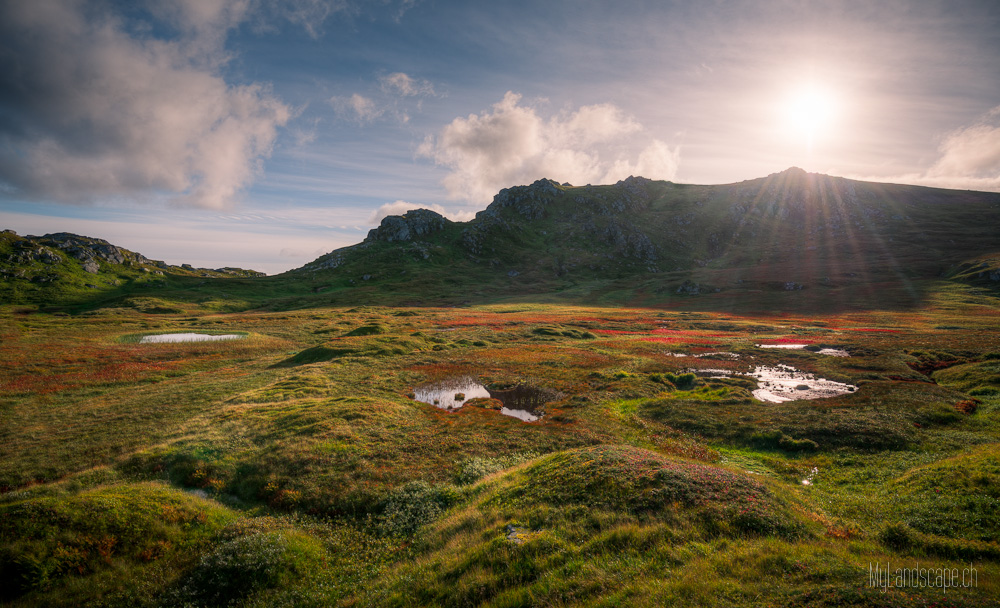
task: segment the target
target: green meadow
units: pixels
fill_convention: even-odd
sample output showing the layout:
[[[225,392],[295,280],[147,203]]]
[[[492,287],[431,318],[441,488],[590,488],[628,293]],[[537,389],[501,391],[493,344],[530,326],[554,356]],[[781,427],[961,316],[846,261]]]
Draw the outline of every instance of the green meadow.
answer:
[[[827,314],[731,313],[690,307],[640,308],[510,302],[458,307],[343,306],[229,312],[213,303],[172,300],[164,306],[94,308],[66,313],[27,304],[0,308],[0,602],[11,607],[44,606],[986,606],[1000,603],[1000,332],[996,295],[970,285],[940,282],[920,306],[897,310],[845,309]],[[523,385],[545,391],[533,423],[504,414],[496,399],[471,399],[452,411],[414,399],[417,388],[461,376],[495,391]],[[754,369],[782,368],[853,388],[825,398],[762,402]],[[242,335],[241,340],[143,344],[142,336],[175,332]],[[885,582],[875,572],[884,568],[925,569],[922,578]]]

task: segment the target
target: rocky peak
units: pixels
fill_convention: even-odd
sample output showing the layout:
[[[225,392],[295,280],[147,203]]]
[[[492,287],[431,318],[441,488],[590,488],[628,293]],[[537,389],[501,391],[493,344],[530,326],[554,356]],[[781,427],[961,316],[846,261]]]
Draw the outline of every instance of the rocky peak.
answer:
[[[500,190],[491,203],[483,213],[489,214],[498,212],[502,208],[511,207],[527,219],[536,219],[545,215],[545,203],[561,193],[560,185],[552,179],[542,178],[526,186],[516,186]]]
[[[366,241],[405,242],[439,231],[451,222],[436,212],[426,209],[417,209],[408,211],[402,215],[391,215],[382,219],[380,226],[369,231]]]

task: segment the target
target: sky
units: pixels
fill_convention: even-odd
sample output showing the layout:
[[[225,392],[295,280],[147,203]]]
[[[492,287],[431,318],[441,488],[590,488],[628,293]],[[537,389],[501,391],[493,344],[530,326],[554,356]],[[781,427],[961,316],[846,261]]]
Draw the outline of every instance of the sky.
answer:
[[[576,185],[611,183],[632,175],[685,183],[718,184],[757,178],[792,167],[858,179],[1000,192],[1000,4],[994,0],[903,1],[559,0],[134,0],[0,0],[0,226],[25,234],[71,232],[98,237],[156,259],[211,268],[234,266],[279,273],[302,265],[329,251],[359,242],[386,215],[427,207],[459,222],[473,218],[500,189],[545,177]]]

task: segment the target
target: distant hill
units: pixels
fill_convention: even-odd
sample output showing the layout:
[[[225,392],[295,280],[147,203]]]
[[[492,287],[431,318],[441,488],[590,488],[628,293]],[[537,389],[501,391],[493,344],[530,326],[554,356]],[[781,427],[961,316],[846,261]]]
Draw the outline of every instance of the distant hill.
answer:
[[[68,233],[57,233],[40,236],[20,236],[9,229],[0,232],[0,301],[7,303],[30,303],[49,304],[84,300],[118,292],[125,286],[167,287],[173,279],[200,277],[211,279],[234,277],[264,277],[264,273],[236,268],[207,269],[195,268],[187,264],[175,266],[147,258],[141,254],[113,245],[105,240]]]
[[[404,299],[444,298],[454,301],[475,301],[501,294],[562,295],[568,299],[613,303],[619,296],[635,305],[695,297],[728,301],[737,295],[760,307],[790,301],[785,292],[795,292],[798,304],[846,306],[876,298],[884,303],[906,305],[921,298],[921,281],[953,276],[996,286],[1000,278],[1000,194],[854,181],[792,169],[762,178],[729,185],[688,185],[631,177],[613,185],[576,187],[543,179],[529,185],[505,189],[471,222],[452,222],[427,209],[385,218],[362,243],[331,252],[289,274],[327,281],[331,291],[352,287],[358,296],[389,291]]]
[[[447,305],[504,300],[524,300],[611,305],[620,304],[756,311],[911,307],[919,304],[944,281],[958,281],[996,292],[1000,284],[1000,194],[857,181],[791,169],[758,179],[727,185],[689,185],[631,177],[610,186],[574,186],[545,179],[499,191],[492,203],[469,222],[453,222],[426,208],[386,217],[361,243],[333,251],[296,270],[268,278],[254,271],[167,266],[100,240],[63,233],[24,238],[6,230],[0,240],[0,293],[8,303],[30,302],[62,305],[74,310],[128,305],[140,309],[287,309],[323,305],[391,304],[398,305]]]

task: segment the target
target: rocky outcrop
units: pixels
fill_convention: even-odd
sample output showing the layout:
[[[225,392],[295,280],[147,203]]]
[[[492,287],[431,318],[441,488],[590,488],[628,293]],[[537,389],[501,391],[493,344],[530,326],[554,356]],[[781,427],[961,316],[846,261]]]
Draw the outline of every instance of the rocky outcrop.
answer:
[[[547,203],[554,197],[561,193],[559,184],[552,180],[543,178],[527,186],[517,186],[500,190],[486,211],[491,209],[512,208],[520,215],[529,220],[537,219],[545,216]]]
[[[118,247],[102,239],[86,237],[70,233],[54,233],[33,239],[38,242],[48,246],[57,248],[79,261],[87,272],[97,272],[91,269],[101,261],[113,264],[151,264],[152,262],[144,256]]]
[[[651,265],[658,259],[656,247],[647,235],[637,227],[629,223],[612,220],[604,229],[602,235],[603,239],[613,245],[616,254],[627,258],[631,258]]]
[[[554,198],[562,193],[561,186],[555,181],[548,179],[540,179],[527,186],[517,186],[501,190],[486,209],[477,213],[474,220],[462,231],[461,242],[465,249],[477,256],[486,253],[486,244],[490,236],[512,231],[520,224],[520,217],[528,221],[545,217],[548,205]],[[517,215],[509,219],[507,210],[513,210]]]
[[[425,209],[416,209],[407,212],[403,215],[388,216],[382,219],[380,227],[370,230],[365,241],[403,242],[410,241],[428,235],[441,230],[451,222],[436,212]]]
[[[37,283],[55,282],[65,275],[59,273],[56,267],[78,263],[82,270],[91,274],[98,274],[103,270],[123,270],[115,266],[163,276],[163,272],[154,268],[171,269],[165,262],[150,260],[143,255],[114,245],[105,240],[64,232],[47,234],[43,236],[18,236],[14,231],[6,230],[1,233],[11,250],[6,256],[0,255],[0,276],[29,279]],[[203,276],[259,277],[267,276],[262,272],[231,267],[215,269],[196,269],[185,263],[181,268],[194,272],[201,272]],[[39,274],[39,269],[30,267],[39,262],[50,266],[55,273]]]

